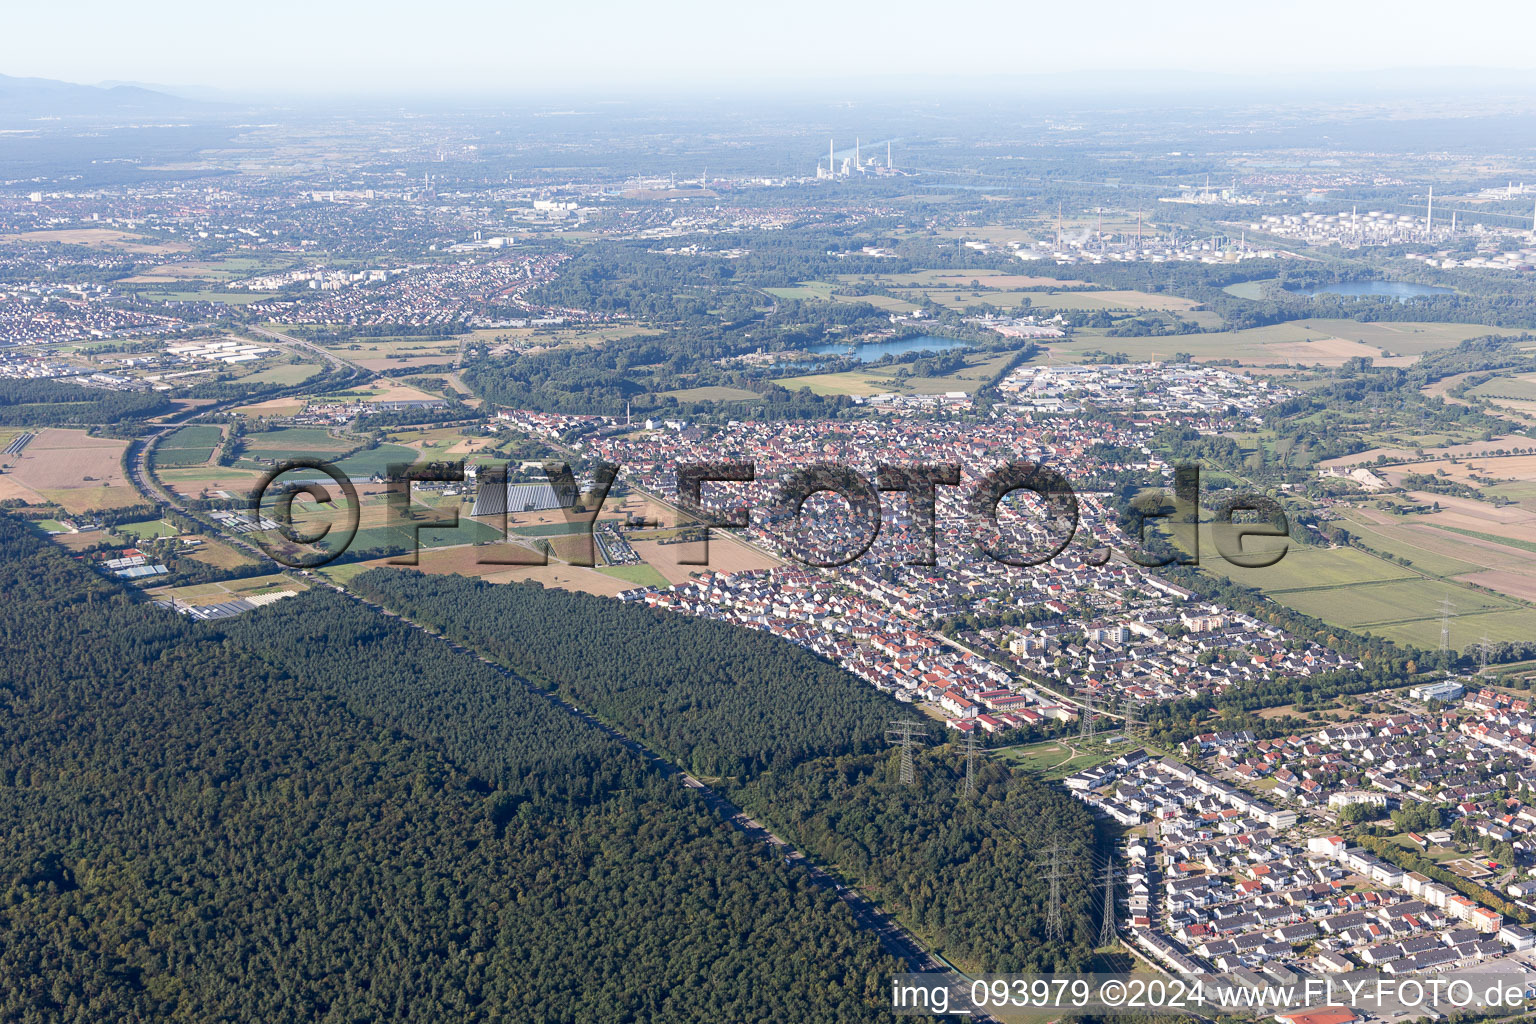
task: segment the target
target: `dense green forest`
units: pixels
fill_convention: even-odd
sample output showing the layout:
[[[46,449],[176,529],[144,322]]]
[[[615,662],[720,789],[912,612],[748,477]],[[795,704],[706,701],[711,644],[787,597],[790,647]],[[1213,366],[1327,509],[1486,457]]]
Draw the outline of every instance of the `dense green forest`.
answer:
[[[767,772],[735,793],[741,803],[767,816],[826,862],[837,864],[851,880],[873,893],[913,931],[973,972],[1067,972],[1088,970],[1100,922],[1092,888],[1095,830],[1092,813],[1063,789],[1010,771],[994,761],[977,769],[977,797],[962,803],[954,753],[936,751],[918,758],[916,783],[902,786],[889,756],[854,756],[809,762],[789,770]],[[1051,942],[1047,935],[1049,848],[1059,842],[1066,942]]]
[[[0,683],[0,813],[7,823],[0,844],[0,1018],[22,1022],[125,1020],[649,1021],[882,1019],[886,978],[899,967],[833,897],[704,810],[697,798],[602,734],[511,683],[493,668],[334,592],[316,590],[222,625],[192,624],[96,577],[11,516],[0,516],[0,628],[8,669]]]
[[[1058,787],[990,763],[981,771],[977,802],[969,809],[960,807],[950,748],[934,753],[912,788],[898,785],[891,776],[893,754],[881,748],[883,726],[902,709],[860,680],[788,642],[755,631],[532,584],[491,584],[459,577],[380,569],[358,576],[351,585],[383,604],[436,628],[536,679],[700,774],[733,776],[721,782],[742,807],[876,895],[906,925],[976,970],[1080,969],[1093,951],[1088,909],[1094,829],[1092,814]],[[1069,922],[1065,944],[1045,941],[1042,857],[1053,840],[1060,840]],[[927,740],[942,740],[935,725]]]
[[[0,380],[0,425],[31,427],[86,424],[110,424],[157,415],[173,408],[170,400],[161,392],[127,392],[85,387],[56,380]]]
[[[737,776],[818,756],[869,752],[883,747],[883,729],[899,705],[836,666],[803,649],[763,633],[585,594],[543,589],[538,583],[492,584],[459,576],[376,569],[355,578],[352,588],[416,620],[439,629],[553,689],[691,771],[706,776]]]

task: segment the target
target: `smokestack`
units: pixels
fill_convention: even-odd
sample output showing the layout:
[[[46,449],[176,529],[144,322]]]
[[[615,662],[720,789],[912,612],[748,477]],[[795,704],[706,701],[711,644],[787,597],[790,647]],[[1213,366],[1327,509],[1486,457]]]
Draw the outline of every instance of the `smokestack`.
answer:
[[[1428,197],[1426,219],[1426,233],[1427,237],[1432,237],[1432,226],[1433,188],[1431,184],[1429,188]]]
[[[835,178],[836,174],[835,169],[835,162],[834,141],[829,138],[829,178]]]
[[[855,169],[858,169],[861,165],[859,147],[859,138],[857,135],[856,138],[854,164]]]
[[[887,169],[891,169],[893,165],[891,155],[891,144],[888,139],[887,150]]]

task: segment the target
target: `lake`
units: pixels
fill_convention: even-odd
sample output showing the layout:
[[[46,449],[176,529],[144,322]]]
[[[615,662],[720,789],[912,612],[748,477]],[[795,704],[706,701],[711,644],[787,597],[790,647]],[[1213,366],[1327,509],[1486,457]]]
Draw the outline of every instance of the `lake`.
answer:
[[[1405,282],[1379,281],[1351,281],[1299,290],[1295,293],[1310,296],[1330,294],[1348,297],[1384,297],[1405,301],[1411,298],[1447,294],[1454,294],[1454,289],[1440,286],[1431,286]]]
[[[966,343],[953,339],[925,335],[888,341],[863,343],[855,346],[844,344],[824,344],[811,347],[809,351],[816,354],[854,355],[860,362],[872,362],[891,354],[899,355],[911,352],[934,352],[966,347]]]

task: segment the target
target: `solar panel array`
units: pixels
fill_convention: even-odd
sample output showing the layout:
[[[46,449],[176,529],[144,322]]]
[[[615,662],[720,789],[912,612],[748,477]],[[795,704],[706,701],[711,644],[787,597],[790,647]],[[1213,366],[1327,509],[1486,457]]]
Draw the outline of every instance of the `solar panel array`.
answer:
[[[480,483],[470,516],[495,515],[510,513],[548,511],[563,507],[553,487],[548,482],[515,483],[486,480]]]

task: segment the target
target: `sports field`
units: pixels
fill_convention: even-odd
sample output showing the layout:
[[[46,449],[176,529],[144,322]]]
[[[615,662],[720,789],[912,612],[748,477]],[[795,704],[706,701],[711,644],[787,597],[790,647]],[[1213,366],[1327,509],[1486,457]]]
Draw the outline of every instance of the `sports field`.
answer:
[[[173,597],[183,603],[199,606],[220,603],[240,598],[280,591],[301,592],[309,588],[307,584],[282,574],[273,574],[234,580],[180,587],[159,587],[147,591],[151,596],[166,599]]]
[[[113,528],[114,532],[125,534],[138,540],[142,540],[177,536],[180,531],[172,525],[161,520],[145,520],[140,522],[120,523]]]

